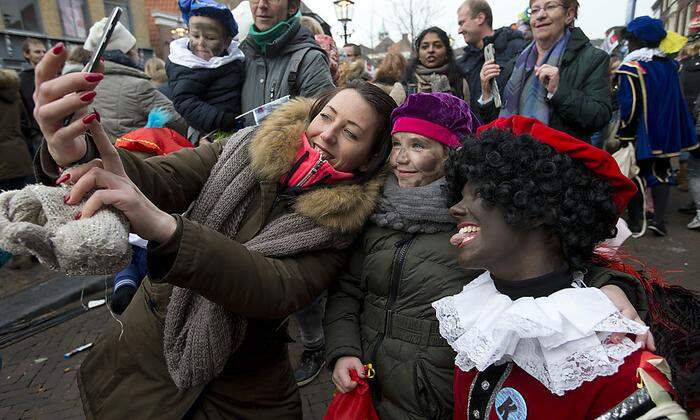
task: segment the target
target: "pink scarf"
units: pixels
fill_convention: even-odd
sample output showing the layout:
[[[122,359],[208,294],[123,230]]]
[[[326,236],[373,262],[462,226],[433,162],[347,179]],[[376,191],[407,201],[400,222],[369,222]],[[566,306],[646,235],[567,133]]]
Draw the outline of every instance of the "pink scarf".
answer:
[[[295,163],[290,172],[282,177],[281,181],[283,186],[287,189],[302,190],[320,184],[330,184],[341,181],[349,180],[353,178],[354,174],[346,172],[337,171],[328,161],[322,158],[321,153],[314,149],[309,142],[306,133],[302,133],[301,137],[302,143],[295,157]]]

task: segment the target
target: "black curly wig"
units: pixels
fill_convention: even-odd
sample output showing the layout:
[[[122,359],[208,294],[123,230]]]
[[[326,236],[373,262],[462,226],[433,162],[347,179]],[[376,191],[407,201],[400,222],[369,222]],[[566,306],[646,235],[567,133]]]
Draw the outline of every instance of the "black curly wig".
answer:
[[[612,187],[605,181],[597,177],[582,164],[527,135],[516,136],[512,132],[499,129],[491,129],[482,133],[479,138],[469,138],[459,150],[452,151],[446,165],[449,195],[454,203],[462,199],[461,192],[468,181],[489,205],[504,209],[506,223],[517,228],[530,228],[539,223],[560,239],[564,256],[573,270],[584,270],[591,262],[595,245],[605,239],[615,236],[618,212],[611,198]]]

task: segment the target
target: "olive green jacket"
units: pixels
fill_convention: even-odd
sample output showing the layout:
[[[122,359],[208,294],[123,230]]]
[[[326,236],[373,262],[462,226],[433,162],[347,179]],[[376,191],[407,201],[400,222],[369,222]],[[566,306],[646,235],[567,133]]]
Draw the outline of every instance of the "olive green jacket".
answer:
[[[560,79],[558,87],[555,93],[549,101],[551,107],[550,126],[582,140],[589,141],[592,134],[603,128],[610,121],[612,114],[612,106],[609,61],[609,56],[603,51],[594,47],[580,28],[574,28],[570,39],[565,49],[560,68]],[[489,122],[497,118],[499,110],[495,108],[493,100],[480,108],[482,118],[485,122]]]
[[[237,135],[221,142],[142,160],[123,150],[119,151],[129,177],[151,201],[163,210],[175,214],[178,226],[174,237],[165,243],[149,243],[147,262],[149,274],[121,318],[123,331],[118,323],[110,320],[79,370],[78,382],[87,418],[112,419],[242,418],[288,419],[301,418],[301,402],[286,349],[289,340],[285,318],[308,305],[326,289],[346,260],[346,253],[329,249],[281,258],[269,258],[242,245],[261,231],[268,221],[282,214],[295,211],[326,225],[353,231],[359,230],[374,207],[382,182],[378,177],[364,184],[336,185],[303,193],[294,198],[278,194],[279,170],[291,168],[310,107],[309,101],[293,101],[273,113],[262,126],[252,131],[251,158],[254,172],[261,181],[234,239],[180,216],[199,195],[226,142],[241,140]],[[209,383],[182,391],[175,386],[168,372],[163,352],[163,323],[173,285],[191,289],[212,301],[249,319],[244,343],[231,355],[221,374]],[[43,145],[39,163],[46,183],[56,176],[56,167]],[[90,151],[84,161],[96,155]]]

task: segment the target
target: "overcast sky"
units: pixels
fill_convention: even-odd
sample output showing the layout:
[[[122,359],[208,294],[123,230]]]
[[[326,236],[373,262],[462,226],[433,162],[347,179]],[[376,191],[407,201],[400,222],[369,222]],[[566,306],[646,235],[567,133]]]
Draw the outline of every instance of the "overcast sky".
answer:
[[[355,0],[354,20],[348,25],[355,33],[349,38],[350,42],[361,43],[371,47],[373,33],[374,43],[378,42],[377,35],[383,24],[393,40],[397,41],[401,36],[396,24],[396,12],[392,6],[392,0]],[[582,5],[577,23],[590,38],[601,38],[608,27],[624,24],[628,0],[579,0]],[[462,37],[457,33],[456,10],[463,0],[428,0],[433,4],[434,16],[430,23],[446,30],[456,42],[455,46],[465,45]],[[527,7],[527,0],[490,0],[494,15],[494,27],[509,25],[516,21],[518,13]],[[332,0],[303,0],[306,4],[327,21],[332,26],[334,38],[338,44],[342,43],[342,27],[337,21]],[[654,0],[638,0],[636,15],[651,14],[651,6]],[[394,0],[406,2],[408,0]]]

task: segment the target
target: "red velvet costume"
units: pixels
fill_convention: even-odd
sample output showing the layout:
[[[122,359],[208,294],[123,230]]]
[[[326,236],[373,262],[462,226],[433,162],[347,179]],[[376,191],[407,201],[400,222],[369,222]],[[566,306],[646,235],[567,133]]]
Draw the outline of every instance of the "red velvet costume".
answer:
[[[490,419],[506,419],[513,420],[526,418],[533,419],[593,419],[608,412],[640,390],[639,385],[638,369],[643,369],[655,378],[667,391],[671,389],[666,377],[655,367],[647,362],[648,358],[659,360],[664,360],[648,352],[640,350],[629,356],[616,374],[612,376],[599,377],[562,396],[555,395],[542,384],[516,365],[512,363],[488,369],[480,374],[475,368],[466,373],[455,367],[454,386],[455,409],[454,420],[479,419],[487,418],[482,414],[488,410]],[[641,416],[652,407],[643,403],[635,405]]]

